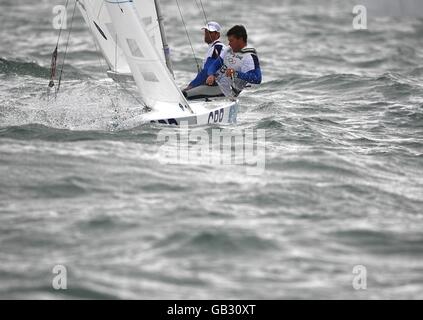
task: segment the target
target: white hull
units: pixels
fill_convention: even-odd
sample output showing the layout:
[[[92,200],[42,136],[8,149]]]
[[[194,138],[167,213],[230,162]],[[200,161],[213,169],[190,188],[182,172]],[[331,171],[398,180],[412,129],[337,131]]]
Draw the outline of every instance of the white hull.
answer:
[[[131,120],[134,125],[139,125],[149,123],[155,123],[167,125],[174,125],[178,126],[182,125],[197,126],[216,124],[231,124],[236,123],[239,106],[238,100],[234,101],[220,99],[208,102],[204,101],[194,102],[190,103],[190,107],[194,113],[187,114],[187,112],[178,112],[176,113],[151,111]]]

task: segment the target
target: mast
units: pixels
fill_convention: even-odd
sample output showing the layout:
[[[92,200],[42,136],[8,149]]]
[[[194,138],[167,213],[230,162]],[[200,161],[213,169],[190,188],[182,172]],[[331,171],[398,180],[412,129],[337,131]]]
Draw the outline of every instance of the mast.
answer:
[[[159,0],[154,0],[157,15],[158,19],[159,28],[160,30],[163,47],[165,58],[166,63],[167,67],[172,75],[173,77],[174,75],[172,63],[170,57],[170,50],[169,45],[168,45],[166,36],[163,21],[163,16],[162,14],[160,5]]]

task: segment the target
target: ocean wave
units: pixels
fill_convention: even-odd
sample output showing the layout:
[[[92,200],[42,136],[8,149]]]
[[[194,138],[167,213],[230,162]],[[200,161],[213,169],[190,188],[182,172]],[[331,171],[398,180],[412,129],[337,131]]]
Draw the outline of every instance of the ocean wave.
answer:
[[[35,62],[29,62],[14,60],[8,60],[4,58],[0,58],[0,73],[7,75],[28,75],[41,78],[50,78],[50,70],[47,68],[41,66]]]
[[[127,129],[118,131],[110,130],[78,130],[60,129],[55,127],[51,127],[36,123],[34,124],[30,124],[18,126],[12,126],[0,127],[0,138],[26,141],[33,140],[57,142],[71,142],[94,141],[145,141],[146,143],[150,140],[154,141],[160,128],[149,124],[132,129]]]
[[[13,75],[18,76],[31,76],[37,78],[49,79],[51,71],[50,72],[50,67],[44,67],[37,63],[33,61],[31,62],[19,60],[13,60],[4,58],[0,58],[0,74],[8,75],[9,76]],[[64,74],[66,74],[66,79],[85,79],[89,77],[83,74],[77,69],[73,66],[65,63],[64,70]],[[56,73],[59,74],[60,67],[58,64]]]

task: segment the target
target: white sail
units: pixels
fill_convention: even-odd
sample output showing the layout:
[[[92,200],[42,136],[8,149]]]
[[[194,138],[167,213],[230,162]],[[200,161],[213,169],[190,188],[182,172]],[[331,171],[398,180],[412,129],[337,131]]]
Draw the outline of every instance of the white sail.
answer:
[[[116,33],[112,25],[111,20],[103,0],[79,0],[78,2],[81,13],[104,57],[110,69],[115,72],[120,73],[130,73],[129,66],[122,51],[118,46],[116,49]],[[135,7],[137,11],[137,17],[144,26],[146,31],[149,36],[152,43],[157,50],[161,59],[165,62],[166,60],[164,51],[162,34],[161,34],[158,16],[154,2],[150,0],[134,0]]]
[[[159,55],[163,62],[165,62],[165,57],[164,53],[162,35],[160,29],[156,8],[153,0],[133,0],[139,19],[144,26],[146,31],[150,38],[151,42],[156,49]]]
[[[163,61],[163,57],[152,42],[150,37],[145,28],[144,24],[140,21],[138,13],[132,0],[104,0],[112,22],[115,29],[118,35],[118,44],[123,51],[143,100],[150,108],[160,111],[166,111],[191,113],[188,103],[180,90],[174,81],[172,75]],[[154,2],[153,0],[145,0],[145,2],[149,1]]]
[[[116,33],[103,0],[79,0],[78,5],[83,17],[103,55],[110,69],[111,70],[117,73],[130,73],[130,69],[122,50],[116,45]]]

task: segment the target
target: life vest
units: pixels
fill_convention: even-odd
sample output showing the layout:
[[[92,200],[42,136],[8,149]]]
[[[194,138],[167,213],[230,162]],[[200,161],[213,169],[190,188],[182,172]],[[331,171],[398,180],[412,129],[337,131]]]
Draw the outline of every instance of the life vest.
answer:
[[[245,81],[238,78],[233,79],[226,76],[226,70],[230,68],[235,70],[237,72],[246,72],[242,70],[243,64],[243,60],[257,54],[256,50],[253,48],[245,48],[238,52],[234,53],[229,46],[226,51],[223,60],[223,65],[217,73],[217,82],[222,91],[226,96],[230,96],[235,97],[239,95],[241,91],[245,88],[248,83]]]

